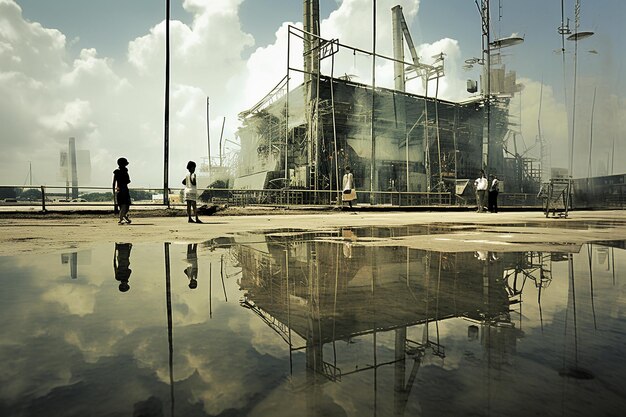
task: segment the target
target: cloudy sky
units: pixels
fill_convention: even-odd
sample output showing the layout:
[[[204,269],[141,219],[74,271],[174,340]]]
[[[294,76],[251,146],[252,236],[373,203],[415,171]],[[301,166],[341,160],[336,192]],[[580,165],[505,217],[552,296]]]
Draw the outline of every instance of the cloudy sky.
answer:
[[[58,175],[59,151],[67,149],[68,137],[75,137],[78,149],[90,150],[92,170],[89,186],[109,186],[117,157],[128,157],[134,186],[160,187],[163,182],[163,143],[165,2],[153,0],[110,0],[106,2],[75,0],[0,0],[0,184],[26,185],[31,164],[34,184],[63,184]],[[224,119],[224,138],[237,143],[238,113],[260,100],[286,73],[287,25],[302,25],[302,0],[172,0],[171,33],[170,147],[170,184],[175,186],[184,175],[186,160],[199,160],[207,155],[206,97],[210,98],[211,155],[218,155],[218,140]],[[518,120],[518,150],[532,156],[539,126],[551,145],[552,166],[567,167],[573,96],[574,42],[567,42],[565,57],[560,53],[561,39],[556,30],[562,21],[560,0],[491,0],[493,37],[524,36],[526,42],[505,51],[506,68],[515,70],[525,90],[512,101],[512,112]],[[591,135],[592,173],[604,173],[613,162],[615,173],[626,173],[624,127],[626,92],[623,46],[626,36],[621,28],[626,9],[624,0],[582,1],[579,30],[593,30],[595,35],[578,43],[574,176],[587,176]],[[377,52],[391,57],[391,6],[402,4],[417,50],[426,64],[440,51],[446,54],[446,77],[440,87],[440,97],[453,100],[466,99],[465,80],[479,78],[479,69],[463,70],[464,59],[480,55],[481,42],[480,19],[474,0],[377,0]],[[367,50],[372,50],[372,0],[320,0],[322,36]],[[369,83],[371,62],[365,55],[349,55],[335,69],[335,73],[356,74],[358,81]],[[391,86],[391,65],[377,61],[377,84]],[[574,0],[565,0],[565,14],[574,28]],[[226,141],[226,152],[236,151],[236,145]],[[420,84],[409,85],[408,90],[421,93]],[[296,62],[298,47],[290,59]]]

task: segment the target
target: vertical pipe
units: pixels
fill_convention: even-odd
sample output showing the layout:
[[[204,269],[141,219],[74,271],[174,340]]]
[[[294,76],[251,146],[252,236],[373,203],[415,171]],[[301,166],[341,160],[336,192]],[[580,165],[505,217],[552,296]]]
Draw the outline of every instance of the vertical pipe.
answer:
[[[290,61],[290,47],[291,31],[291,27],[288,28],[287,49],[286,76],[286,80],[285,113],[285,140],[284,163],[284,167],[285,187],[288,183],[288,147],[289,125],[289,97]],[[305,80],[307,75],[305,71]],[[305,0],[305,4],[307,3]]]
[[[575,137],[575,127],[576,97],[577,75],[577,48],[578,42],[579,41],[575,40],[574,53],[574,59],[573,94],[572,119],[572,131],[570,144],[569,155],[569,174],[570,178],[573,178],[573,161],[574,157]]]
[[[169,366],[170,391],[171,405],[171,415],[174,416],[174,390],[173,383],[174,385],[173,370],[173,326],[172,311],[171,288],[170,258],[169,247],[170,243],[164,243],[165,272],[166,296],[167,321],[168,329],[168,336]]]
[[[223,120],[220,137],[219,146],[219,153],[220,167],[224,166],[223,165],[222,145],[222,141],[224,128],[225,122],[225,118],[224,116]]]
[[[442,192],[441,186],[443,182],[442,179],[441,155],[440,134],[439,122],[438,105],[438,99],[439,79],[439,75],[437,75],[436,83],[435,104],[435,113],[436,135],[437,142],[438,162],[438,171],[439,175],[438,181],[439,181],[436,188],[441,192]]]
[[[594,87],[594,92],[591,111],[590,132],[589,154],[588,163],[588,179],[592,177],[592,163],[593,131],[594,113],[595,107],[596,93],[597,87]]]
[[[77,158],[76,151],[75,138],[70,136],[69,141],[70,166],[71,170],[71,181],[72,189],[71,194],[73,199],[78,198],[78,189],[77,166]]]
[[[289,356],[290,358],[290,375],[294,374],[293,373],[292,350],[291,330],[290,321],[290,302],[291,298],[289,292],[289,254],[288,249],[289,251],[288,245],[285,250],[285,272],[286,292],[287,314],[287,326],[289,330],[288,337],[289,343],[288,341],[290,354]]]
[[[458,161],[457,157],[458,151],[457,139],[458,119],[459,108],[455,106],[454,115],[454,119],[453,136],[454,158],[454,174],[455,180],[458,179]]]
[[[207,129],[208,161],[208,169],[209,175],[210,177],[212,165],[211,164],[211,156],[210,135],[210,116],[209,118],[210,110],[209,112],[210,106],[209,98],[207,95],[206,102],[206,121]]]
[[[406,169],[406,192],[410,192],[409,185],[409,174],[410,176],[409,167],[409,131],[405,136],[405,149]]]
[[[163,196],[164,205],[169,206],[169,186],[168,182],[169,172],[169,95],[170,61],[170,42],[169,38],[170,34],[170,0],[166,0],[166,17],[165,56],[166,60],[165,67],[165,87],[164,120],[164,166],[163,189]]]
[[[428,103],[427,99],[428,93],[428,78],[426,78],[425,94],[424,99],[424,139],[425,157],[424,161],[425,165],[426,180],[426,184],[427,192],[430,193],[431,189],[431,177],[430,154],[429,134],[428,129]]]
[[[46,211],[45,200],[46,202],[45,188],[43,185],[39,188],[41,188],[42,200],[42,212],[44,212]]]
[[[484,65],[486,69],[486,120],[486,156],[485,160],[487,170],[490,166],[491,150],[490,126],[491,122],[491,75],[490,52],[490,7],[489,0],[483,0],[485,7],[484,11],[485,15],[483,52],[484,54]]]
[[[372,15],[373,23],[372,50],[373,48],[372,57],[372,92],[371,115],[371,152],[370,175],[370,205],[375,203],[374,193],[375,169],[376,148],[375,147],[375,127],[374,122],[375,112],[375,98],[376,80],[375,76],[376,52],[376,0],[373,0],[373,6]]]
[[[341,192],[339,183],[338,152],[337,144],[336,125],[334,101],[334,80],[333,82],[334,74],[334,53],[331,58],[331,75],[330,82],[331,104],[332,113],[333,131],[333,141],[335,160],[335,177],[337,197],[337,204],[339,205],[341,201]]]
[[[220,272],[223,290],[224,295],[225,299],[225,302],[227,302],[227,295],[225,287],[224,278],[224,268],[223,253],[220,258]]]

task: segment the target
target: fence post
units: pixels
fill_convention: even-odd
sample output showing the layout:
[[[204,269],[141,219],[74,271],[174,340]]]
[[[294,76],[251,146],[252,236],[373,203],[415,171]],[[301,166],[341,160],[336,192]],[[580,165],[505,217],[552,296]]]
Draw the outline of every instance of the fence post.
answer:
[[[41,194],[42,194],[41,198],[42,204],[42,212],[46,212],[45,199],[46,199],[45,192],[45,188],[42,184],[42,186],[40,186],[41,190]]]

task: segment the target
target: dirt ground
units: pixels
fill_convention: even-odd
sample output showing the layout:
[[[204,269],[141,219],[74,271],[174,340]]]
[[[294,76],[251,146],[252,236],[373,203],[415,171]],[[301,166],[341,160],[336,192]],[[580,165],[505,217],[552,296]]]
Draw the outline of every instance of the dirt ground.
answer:
[[[505,212],[499,213],[404,211],[363,211],[351,212],[334,210],[306,209],[295,210],[250,207],[246,208],[225,208],[212,215],[201,216],[203,224],[188,223],[183,210],[144,210],[131,212],[132,224],[119,226],[113,213],[81,210],[42,214],[34,212],[0,212],[0,257],[25,253],[46,253],[63,251],[69,248],[87,248],[95,244],[121,242],[203,242],[217,237],[236,236],[248,232],[314,230],[336,230],[341,228],[374,227],[387,228],[406,225],[440,225],[453,230],[428,234],[371,239],[357,239],[356,244],[371,245],[397,245],[437,251],[472,251],[476,250],[509,251],[535,250],[540,251],[578,251],[582,243],[591,241],[626,240],[626,211],[572,211],[567,219],[547,217],[541,212]]]

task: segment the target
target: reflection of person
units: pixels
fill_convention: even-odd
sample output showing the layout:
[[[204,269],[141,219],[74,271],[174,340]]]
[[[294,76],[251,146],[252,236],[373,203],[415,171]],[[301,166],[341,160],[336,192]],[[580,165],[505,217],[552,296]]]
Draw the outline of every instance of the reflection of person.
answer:
[[[128,213],[131,202],[130,193],[128,187],[128,185],[131,181],[129,176],[127,167],[129,163],[126,158],[122,157],[117,160],[118,168],[113,173],[113,187],[114,197],[116,201],[116,205],[119,206],[119,224],[121,225],[125,220],[128,224],[132,223],[128,216]]]
[[[479,250],[477,251],[476,251],[474,256],[479,260],[482,261],[487,261],[488,257],[488,253],[487,251]]]
[[[356,192],[354,184],[354,178],[350,167],[345,167],[345,173],[343,177],[343,186],[342,201],[347,201],[352,210],[352,201],[356,199]]]
[[[488,211],[493,213],[497,213],[498,207],[497,201],[499,190],[499,181],[495,174],[490,175],[490,183],[488,193]]]
[[[197,256],[197,244],[188,244],[187,249],[186,260],[187,264],[187,268],[183,271],[190,281],[189,284],[189,288],[193,289],[197,288],[198,265]]]
[[[184,186],[185,184],[184,193],[184,198],[187,204],[188,223],[193,223],[194,221],[192,218],[192,211],[194,215],[196,223],[203,223],[198,219],[197,208],[197,187],[195,170],[196,168],[196,163],[193,161],[189,161],[187,164],[187,168],[189,172],[183,181]]]
[[[474,182],[476,190],[477,208],[477,212],[484,212],[485,201],[486,199],[486,195],[488,187],[488,181],[485,175],[484,170],[480,170],[480,174],[478,178]]]
[[[342,229],[342,237],[346,240],[343,245],[343,253],[344,257],[348,259],[352,258],[352,242],[357,240],[357,238],[355,233],[350,229]]]
[[[115,279],[120,281],[119,287],[119,291],[124,292],[128,291],[130,287],[128,283],[132,270],[129,268],[130,264],[130,255],[132,247],[132,243],[115,243],[114,260],[114,265]]]

